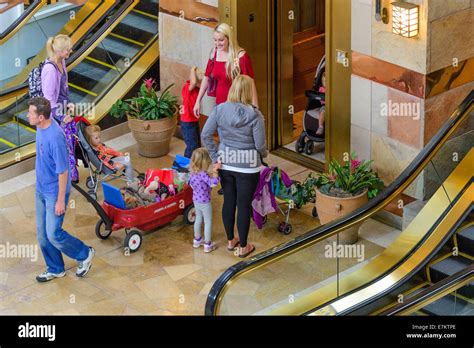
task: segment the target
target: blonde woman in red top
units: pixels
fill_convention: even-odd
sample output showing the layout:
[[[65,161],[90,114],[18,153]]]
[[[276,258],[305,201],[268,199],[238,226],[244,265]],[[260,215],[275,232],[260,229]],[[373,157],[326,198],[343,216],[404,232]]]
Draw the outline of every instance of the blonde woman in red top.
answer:
[[[226,102],[232,82],[238,75],[246,75],[254,79],[254,73],[250,57],[245,50],[240,47],[235,36],[233,29],[227,23],[221,23],[214,29],[214,48],[209,59],[205,73],[194,108],[194,114],[199,118],[201,106],[200,103],[202,98],[208,89],[209,83],[209,77],[213,76],[217,83],[216,92],[216,105]],[[258,107],[258,101],[255,83],[252,79],[253,89],[253,98],[252,102],[254,106]]]

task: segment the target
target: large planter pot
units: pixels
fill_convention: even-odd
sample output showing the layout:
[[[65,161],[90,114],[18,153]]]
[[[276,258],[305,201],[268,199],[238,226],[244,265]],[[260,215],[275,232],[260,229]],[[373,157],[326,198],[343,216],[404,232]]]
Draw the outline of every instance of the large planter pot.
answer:
[[[141,156],[148,157],[159,157],[167,155],[169,151],[169,146],[175,130],[177,121],[176,115],[171,118],[166,118],[158,120],[146,121],[128,118],[128,125],[134,137],[138,144],[138,151]]]
[[[344,198],[327,195],[316,189],[316,207],[321,224],[326,224],[343,216],[348,214],[368,202],[368,191],[366,190],[362,193],[356,196],[346,197]],[[360,225],[360,223],[339,233],[339,244],[355,244],[358,240],[358,232]]]

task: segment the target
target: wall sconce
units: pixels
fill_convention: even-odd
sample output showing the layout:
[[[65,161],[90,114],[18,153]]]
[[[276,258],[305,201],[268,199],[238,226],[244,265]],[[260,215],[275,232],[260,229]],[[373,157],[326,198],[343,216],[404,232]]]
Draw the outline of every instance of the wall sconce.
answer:
[[[392,3],[392,32],[395,34],[400,35],[404,37],[410,38],[418,35],[419,23],[419,6],[411,3],[398,1]]]

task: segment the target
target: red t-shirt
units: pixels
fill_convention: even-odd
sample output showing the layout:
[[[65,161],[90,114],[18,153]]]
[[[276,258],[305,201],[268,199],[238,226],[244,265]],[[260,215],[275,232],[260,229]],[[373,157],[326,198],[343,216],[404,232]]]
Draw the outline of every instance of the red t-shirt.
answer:
[[[182,91],[183,106],[181,115],[180,116],[180,120],[183,122],[198,122],[198,118],[195,117],[193,110],[195,104],[199,93],[199,88],[195,87],[192,91],[189,91],[190,82],[188,79],[183,86]]]
[[[232,84],[232,80],[227,77],[226,70],[226,62],[215,61],[213,69],[213,76],[217,79],[216,96],[216,105],[226,102],[228,97],[229,92]],[[254,73],[250,57],[247,53],[245,53],[239,60],[240,67],[242,75],[246,75],[254,79]],[[206,77],[209,77],[211,73],[212,59],[209,59],[206,69],[205,74]]]

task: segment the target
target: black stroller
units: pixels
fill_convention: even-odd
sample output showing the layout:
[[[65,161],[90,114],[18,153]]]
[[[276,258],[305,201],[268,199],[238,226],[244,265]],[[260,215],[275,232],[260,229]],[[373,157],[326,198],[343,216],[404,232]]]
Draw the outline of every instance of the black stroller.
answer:
[[[88,193],[94,200],[97,200],[97,189],[100,182],[110,181],[117,179],[127,181],[124,173],[117,169],[111,169],[104,165],[90,145],[85,134],[85,129],[88,125],[83,122],[78,122],[77,127],[78,135],[77,133],[78,146],[79,150],[76,157],[83,161],[85,167],[89,169],[89,175],[86,181],[86,185],[89,190]],[[141,174],[136,171],[140,176]]]
[[[324,109],[325,93],[318,92],[321,86],[322,88],[322,80],[325,69],[325,56],[323,56],[317,68],[313,88],[305,92],[305,94],[308,99],[308,103],[305,109],[303,117],[303,130],[295,144],[295,148],[296,152],[301,153],[305,152],[308,155],[312,155],[314,150],[314,143],[324,143],[325,139],[324,133],[321,135],[316,134],[319,127],[319,120],[320,114]]]

